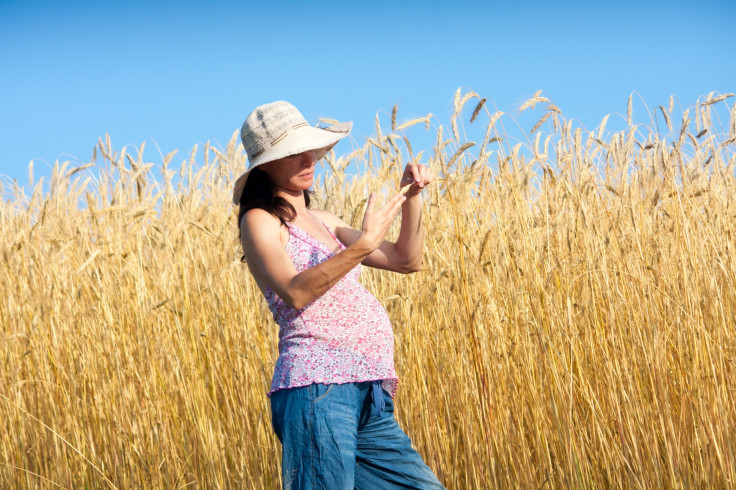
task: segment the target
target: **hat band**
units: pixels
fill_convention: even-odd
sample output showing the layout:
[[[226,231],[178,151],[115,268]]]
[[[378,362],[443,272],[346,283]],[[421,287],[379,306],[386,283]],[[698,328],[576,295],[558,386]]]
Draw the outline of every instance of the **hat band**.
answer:
[[[297,124],[293,125],[291,129],[284,132],[281,135],[274,139],[270,142],[270,146],[272,147],[287,136],[290,131],[303,127],[308,126],[308,123],[304,122],[302,122]]]
[[[290,132],[296,129],[303,127],[309,126],[308,122],[301,122],[294,125],[289,129],[285,131],[279,136],[275,138],[268,144],[268,148],[261,148],[256,152],[248,156],[252,159],[255,158],[262,153],[267,149],[269,149],[285,138]]]

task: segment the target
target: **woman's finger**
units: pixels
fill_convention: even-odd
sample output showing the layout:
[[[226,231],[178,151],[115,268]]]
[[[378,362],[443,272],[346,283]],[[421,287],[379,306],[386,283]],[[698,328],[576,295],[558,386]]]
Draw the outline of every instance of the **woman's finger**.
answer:
[[[398,195],[393,198],[391,202],[392,208],[392,217],[396,215],[398,212],[402,204],[406,201],[406,196],[402,194],[404,193],[399,193]]]
[[[405,193],[408,189],[412,189],[412,194],[416,193],[432,181],[433,177],[432,171],[427,166],[415,163],[411,163],[407,164],[401,181],[402,187],[401,192]],[[410,187],[414,185],[417,187]]]
[[[401,193],[393,197],[383,206],[379,210],[374,210],[376,196],[372,192],[368,199],[368,204],[364,214],[362,230],[378,246],[382,242],[402,204],[407,199]]]
[[[387,229],[390,225],[406,198],[401,192],[390,199],[381,209],[381,213],[385,218],[385,225]]]
[[[425,166],[421,166],[420,171],[420,179],[423,184],[424,185],[429,184],[433,179],[433,175],[431,169]]]
[[[386,203],[385,207],[391,207],[396,206],[397,208],[406,200],[406,196],[404,194],[404,188],[402,188],[399,193],[394,196]],[[407,188],[413,184],[409,184],[409,185],[404,187]]]
[[[375,193],[371,192],[369,195],[367,202],[366,211],[365,215],[372,211],[375,205]]]
[[[370,227],[373,214],[373,210],[375,202],[375,195],[372,191],[369,195],[363,219],[362,228],[364,231]]]
[[[411,165],[410,170],[415,183],[417,183],[420,187],[424,184],[423,183],[421,175],[421,166],[416,164],[409,164]]]

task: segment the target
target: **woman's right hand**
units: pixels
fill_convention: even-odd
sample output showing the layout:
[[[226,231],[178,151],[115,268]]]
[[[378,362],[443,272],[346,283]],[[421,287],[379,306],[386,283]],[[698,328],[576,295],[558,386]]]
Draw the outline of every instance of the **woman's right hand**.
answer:
[[[383,206],[379,209],[375,209],[376,201],[375,193],[371,193],[369,197],[362,224],[362,232],[359,239],[367,247],[372,251],[378,248],[383,242],[393,221],[406,198],[404,194],[400,193],[393,197]]]

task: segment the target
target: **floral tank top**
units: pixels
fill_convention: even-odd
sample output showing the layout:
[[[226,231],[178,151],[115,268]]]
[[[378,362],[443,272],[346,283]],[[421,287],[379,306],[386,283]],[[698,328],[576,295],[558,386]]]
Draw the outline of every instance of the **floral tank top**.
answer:
[[[270,310],[279,328],[279,356],[276,362],[269,396],[274,392],[281,389],[304,386],[314,383],[331,384],[382,380],[383,388],[393,397],[396,391],[398,380],[394,367],[394,344],[392,327],[386,311],[376,298],[359,283],[361,265],[359,264],[319,298],[300,310],[296,310],[287,304],[270,288],[266,288],[265,295]],[[287,223],[289,237],[286,248],[298,273],[330,258],[334,254],[327,246],[296,226]],[[329,233],[339,245],[342,251],[345,247],[325,224]]]

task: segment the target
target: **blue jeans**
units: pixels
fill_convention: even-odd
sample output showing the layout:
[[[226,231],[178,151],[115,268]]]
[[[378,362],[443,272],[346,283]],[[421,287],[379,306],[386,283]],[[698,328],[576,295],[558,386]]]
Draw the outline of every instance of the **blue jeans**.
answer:
[[[412,447],[410,440],[395,420],[393,402],[389,394],[380,388],[374,389],[371,382],[341,384],[313,384],[309,386],[280,390],[271,395],[272,425],[282,445],[282,474],[284,489],[354,489],[414,488],[421,489],[443,488],[432,471]],[[373,393],[378,393],[384,400],[374,400]]]

